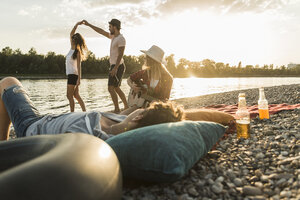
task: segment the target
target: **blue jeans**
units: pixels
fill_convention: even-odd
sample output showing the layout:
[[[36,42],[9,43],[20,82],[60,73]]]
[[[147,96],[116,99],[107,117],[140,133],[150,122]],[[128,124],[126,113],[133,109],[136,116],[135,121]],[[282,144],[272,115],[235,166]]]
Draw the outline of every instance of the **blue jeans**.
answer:
[[[26,129],[33,123],[37,121],[42,118],[42,117],[38,111],[33,104],[24,88],[20,86],[16,85],[13,85],[5,89],[2,95],[2,100],[5,106],[10,119],[12,121],[17,137],[24,137],[26,133]]]

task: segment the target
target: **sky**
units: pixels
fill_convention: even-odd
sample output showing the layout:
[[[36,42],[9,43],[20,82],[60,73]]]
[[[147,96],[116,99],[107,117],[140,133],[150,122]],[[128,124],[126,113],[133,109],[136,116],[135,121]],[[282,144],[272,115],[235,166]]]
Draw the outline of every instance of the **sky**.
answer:
[[[185,58],[191,61],[200,61],[204,59],[211,59],[217,62],[229,63],[231,65],[237,65],[241,61],[243,66],[248,65],[256,65],[273,64],[277,66],[286,65],[290,63],[300,63],[300,0],[154,0],[150,1],[142,0],[50,0],[12,0],[6,1],[0,0],[0,49],[8,46],[15,50],[19,48],[23,53],[27,53],[32,46],[38,53],[45,54],[52,52],[65,55],[70,50],[69,34],[76,22],[86,19],[90,23],[108,31],[108,21],[113,18],[119,19],[122,23],[121,32],[126,39],[127,45],[125,51],[125,55],[141,55],[140,50],[149,49],[153,44],[162,48],[166,55],[174,54],[176,62],[181,58]],[[76,30],[84,36],[89,50],[93,52],[97,57],[109,56],[110,40],[95,32],[88,27],[82,25]]]

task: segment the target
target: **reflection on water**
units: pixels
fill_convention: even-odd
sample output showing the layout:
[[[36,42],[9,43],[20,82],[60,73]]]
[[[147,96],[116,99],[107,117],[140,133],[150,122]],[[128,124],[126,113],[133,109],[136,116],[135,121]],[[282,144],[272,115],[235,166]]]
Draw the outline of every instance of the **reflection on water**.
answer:
[[[209,94],[244,89],[263,87],[292,84],[300,84],[300,78],[267,78],[261,77],[263,78],[175,78],[171,94],[171,99],[176,99],[180,98],[197,96]],[[43,114],[50,113],[62,113],[69,112],[69,104],[66,95],[66,80],[62,79],[51,79],[47,80],[21,80],[22,84],[26,87],[32,100],[36,106]],[[107,79],[82,79],[80,87],[80,93],[86,105],[87,110],[99,110],[104,111],[113,110],[113,105],[109,94],[107,90]],[[129,87],[127,84],[126,80],[123,80],[121,88],[126,95],[129,93]],[[77,103],[74,111],[81,111],[80,107]],[[120,108],[124,107],[121,104]]]

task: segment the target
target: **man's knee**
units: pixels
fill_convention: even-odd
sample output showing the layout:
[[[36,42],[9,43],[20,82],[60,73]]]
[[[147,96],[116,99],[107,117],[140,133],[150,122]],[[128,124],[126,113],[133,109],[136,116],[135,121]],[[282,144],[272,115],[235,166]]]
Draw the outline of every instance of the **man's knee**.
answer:
[[[22,85],[19,80],[13,77],[7,77],[3,78],[0,82],[0,92],[2,95],[3,90],[13,85],[20,85],[20,86]]]

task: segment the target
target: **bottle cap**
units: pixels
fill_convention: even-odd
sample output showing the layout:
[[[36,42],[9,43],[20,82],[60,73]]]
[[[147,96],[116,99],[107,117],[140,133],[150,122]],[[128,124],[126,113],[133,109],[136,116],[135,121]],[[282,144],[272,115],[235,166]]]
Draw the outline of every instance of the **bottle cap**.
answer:
[[[245,93],[239,93],[239,97],[245,97]]]

